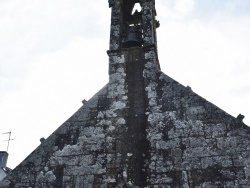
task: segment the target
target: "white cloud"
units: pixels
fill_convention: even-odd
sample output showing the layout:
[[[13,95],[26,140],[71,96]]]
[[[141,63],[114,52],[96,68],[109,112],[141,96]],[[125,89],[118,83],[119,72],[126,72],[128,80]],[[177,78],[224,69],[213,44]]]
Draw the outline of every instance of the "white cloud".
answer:
[[[192,13],[195,7],[195,1],[193,0],[169,0],[167,1],[157,1],[156,4],[156,8],[158,13],[161,13],[161,17],[165,18],[163,19],[166,20],[170,20],[181,21],[187,19]],[[162,14],[163,13],[165,14]]]
[[[223,12],[218,9],[208,11],[215,13],[209,16],[209,20],[202,17],[185,17],[185,20],[177,20],[173,17],[164,22],[158,30],[159,58],[161,62],[162,70],[184,85],[188,85],[192,87],[194,91],[208,100],[234,116],[242,113],[247,116],[243,121],[250,125],[250,115],[246,114],[250,111],[250,106],[245,104],[250,104],[250,99],[249,95],[243,94],[249,92],[250,80],[249,74],[250,68],[250,56],[249,52],[250,48],[250,40],[249,36],[250,30],[250,14],[238,14],[235,17],[235,12],[226,9],[227,6],[222,5]],[[199,5],[195,3],[193,13],[199,9]],[[161,21],[161,16],[158,11],[159,20]],[[168,9],[165,6],[160,9]],[[162,20],[166,20],[164,16]]]
[[[11,165],[16,165],[30,152],[39,145],[39,139],[42,137],[47,137],[57,128],[80,107],[83,99],[88,99],[92,96],[108,82],[108,58],[104,50],[106,46],[104,40],[92,39],[86,39],[82,37],[75,37],[67,46],[60,50],[44,54],[34,61],[30,68],[30,72],[18,91],[0,98],[1,107],[0,108],[0,115],[1,131],[7,132],[10,128],[17,141],[11,143],[10,152],[20,157],[10,156]],[[88,47],[99,42],[101,45],[90,48]],[[23,143],[29,143],[29,145],[23,147]],[[11,148],[22,148],[15,151]],[[3,144],[0,149],[5,149]]]
[[[174,9],[177,13],[178,14],[183,15],[181,16],[186,16],[191,12],[194,10],[194,4],[195,4],[194,0],[176,0],[175,2]]]
[[[0,120],[1,128],[0,132],[6,132],[11,130],[15,139],[10,146],[9,166],[13,167],[23,160],[28,154],[39,145],[39,138],[48,136],[80,107],[82,99],[88,99],[98,91],[108,80],[108,57],[105,51],[108,49],[109,33],[109,17],[110,11],[108,7],[108,2],[103,1],[99,2],[77,1],[57,0],[52,2],[47,0],[39,1],[26,0],[22,1],[11,0],[11,1],[0,1],[0,55]],[[0,150],[6,150],[5,143],[0,145]],[[1,141],[5,137],[0,137]]]
[[[0,13],[1,17],[0,22],[0,59],[1,57],[0,66],[0,89],[1,93],[11,92],[16,86],[16,81],[22,82],[29,71],[29,65],[34,64],[37,57],[41,54],[62,49],[72,40],[72,37],[79,36],[90,38],[100,39],[105,38],[106,44],[106,48],[108,48],[108,35],[109,19],[104,19],[105,17],[109,17],[109,11],[107,7],[107,2],[96,2],[90,3],[86,1],[74,1],[74,3],[66,0],[62,1],[57,0],[52,2],[47,0],[41,1],[34,1],[30,0],[18,1],[13,0],[0,2]],[[105,5],[106,9],[101,8]]]

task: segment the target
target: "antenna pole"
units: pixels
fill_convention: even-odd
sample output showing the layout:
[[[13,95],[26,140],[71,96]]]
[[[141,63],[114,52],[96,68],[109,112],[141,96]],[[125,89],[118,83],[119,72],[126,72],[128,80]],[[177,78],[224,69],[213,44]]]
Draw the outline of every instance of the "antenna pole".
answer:
[[[8,142],[7,145],[7,150],[6,151],[8,152],[9,145],[10,141],[14,140],[15,139],[11,139],[11,130],[10,132],[2,133],[4,134],[8,134],[9,136],[8,140],[4,140]]]

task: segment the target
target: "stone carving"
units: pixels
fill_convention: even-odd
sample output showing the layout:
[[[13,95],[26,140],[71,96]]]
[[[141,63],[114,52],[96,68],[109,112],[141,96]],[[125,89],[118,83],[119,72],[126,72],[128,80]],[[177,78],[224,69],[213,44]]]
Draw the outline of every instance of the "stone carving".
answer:
[[[244,115],[240,114],[237,116],[237,119],[240,121],[244,121],[242,120],[246,117]]]
[[[108,0],[109,6],[109,7],[113,7],[115,4],[115,0]]]

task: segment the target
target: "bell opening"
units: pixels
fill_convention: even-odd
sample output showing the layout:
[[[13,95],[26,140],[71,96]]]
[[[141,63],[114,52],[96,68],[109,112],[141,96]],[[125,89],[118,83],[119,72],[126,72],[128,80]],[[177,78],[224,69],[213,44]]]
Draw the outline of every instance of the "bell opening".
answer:
[[[127,32],[123,38],[122,42],[122,46],[123,48],[127,48],[136,46],[141,47],[143,42],[142,41],[142,30],[140,25],[136,25],[128,27],[130,28],[128,32]]]
[[[140,3],[135,3],[135,4],[132,11],[132,16],[136,11],[139,12],[141,11],[141,7]]]
[[[123,48],[127,48],[135,46],[142,46],[142,32],[142,8],[140,4],[141,3],[134,3],[134,2],[130,4],[124,4],[123,11],[123,25],[121,43],[121,47]]]

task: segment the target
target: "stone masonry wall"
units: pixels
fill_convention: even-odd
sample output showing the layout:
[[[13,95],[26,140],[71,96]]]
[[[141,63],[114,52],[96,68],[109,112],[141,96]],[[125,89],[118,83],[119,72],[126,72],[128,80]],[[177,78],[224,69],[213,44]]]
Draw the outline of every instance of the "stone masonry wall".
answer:
[[[160,71],[157,54],[156,29],[157,23],[155,19],[156,13],[154,0],[144,0],[140,1],[142,8],[142,18],[143,42],[142,47],[122,48],[123,28],[126,24],[123,17],[125,5],[133,5],[136,1],[109,0],[109,6],[112,7],[109,54],[109,83],[87,102],[71,117],[44,141],[19,165],[0,183],[0,188],[149,188],[250,188],[250,129],[241,120],[231,116],[192,91],[190,87],[185,87]]]
[[[120,51],[110,51],[109,83],[85,104],[36,149],[0,183],[0,188],[87,188],[91,187],[98,188],[186,188],[233,187],[245,188],[250,187],[250,129],[241,121],[233,117],[193,92],[190,87],[185,87],[163,73],[159,69],[155,48],[141,48],[137,47]]]
[[[1,187],[19,188],[30,187],[37,187],[41,188],[48,187],[91,187],[92,184],[99,181],[104,173],[105,169],[104,165],[106,156],[104,154],[102,145],[106,142],[105,132],[108,128],[101,125],[98,119],[98,108],[102,108],[102,99],[104,95],[106,99],[108,87],[106,86],[96,95],[82,107],[57,130],[47,139],[17,167],[11,173],[0,186]]]
[[[110,66],[109,73],[109,83],[82,107],[20,164],[12,172],[0,185],[0,187],[11,187],[20,188],[37,187],[60,188],[73,187],[77,188],[92,187],[135,187],[135,185],[142,187],[147,185],[147,174],[145,168],[144,162],[147,157],[148,145],[145,145],[146,139],[146,127],[145,100],[142,96],[144,93],[143,64],[141,48],[135,50],[124,52],[110,52],[109,57]]]
[[[250,187],[249,174],[250,158],[250,129],[246,125],[196,94],[192,91],[190,87],[185,87],[163,73],[156,70],[152,71],[154,67],[152,63],[148,62],[145,67],[145,73],[151,70],[149,74],[144,74],[145,79],[149,81],[146,89],[148,97],[148,122],[147,133],[150,144],[150,155],[148,180],[150,187],[176,187],[191,188],[234,187]]]

